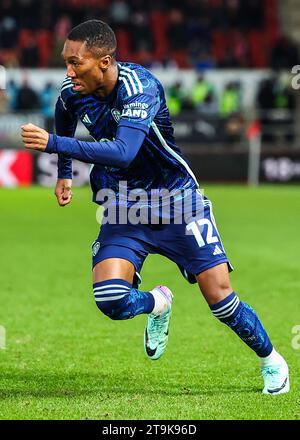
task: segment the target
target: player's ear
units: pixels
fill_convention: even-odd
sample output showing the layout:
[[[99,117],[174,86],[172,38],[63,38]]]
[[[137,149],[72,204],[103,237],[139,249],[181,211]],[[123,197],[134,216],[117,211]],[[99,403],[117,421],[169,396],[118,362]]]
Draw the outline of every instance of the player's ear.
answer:
[[[112,59],[110,55],[106,55],[102,57],[101,57],[99,62],[99,66],[102,70],[106,71],[111,64],[112,60]]]

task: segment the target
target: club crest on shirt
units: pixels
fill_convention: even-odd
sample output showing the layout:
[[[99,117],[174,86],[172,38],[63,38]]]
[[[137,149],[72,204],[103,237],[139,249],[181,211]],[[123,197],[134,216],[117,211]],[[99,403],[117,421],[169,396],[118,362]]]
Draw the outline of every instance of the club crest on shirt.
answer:
[[[120,122],[119,121],[121,117],[121,114],[119,110],[115,108],[114,107],[111,111],[111,113],[113,117],[116,122]]]
[[[93,243],[92,248],[92,255],[95,257],[97,254],[100,248],[100,242],[97,241]]]

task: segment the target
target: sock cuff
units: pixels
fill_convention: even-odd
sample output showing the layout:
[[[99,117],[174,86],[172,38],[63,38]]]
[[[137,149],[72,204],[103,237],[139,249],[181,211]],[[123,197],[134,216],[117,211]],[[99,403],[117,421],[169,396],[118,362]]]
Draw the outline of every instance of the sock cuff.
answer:
[[[210,308],[212,312],[215,317],[221,320],[227,321],[232,319],[236,316],[239,311],[241,303],[238,297],[235,293],[236,292],[233,292],[221,301],[215,304],[210,306]]]
[[[108,286],[109,287],[113,285],[120,287],[127,287],[131,288],[132,286],[132,284],[122,279],[110,279],[103,281],[94,283],[93,285],[93,289],[97,288],[98,287]]]

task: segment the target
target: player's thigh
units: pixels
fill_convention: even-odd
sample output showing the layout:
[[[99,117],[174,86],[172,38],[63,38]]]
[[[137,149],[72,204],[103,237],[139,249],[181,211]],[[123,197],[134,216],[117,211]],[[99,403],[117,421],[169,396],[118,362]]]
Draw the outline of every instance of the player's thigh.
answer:
[[[92,246],[92,253],[93,281],[95,283],[112,279],[122,279],[130,283],[136,288],[140,282],[140,277],[139,273],[142,267],[144,261],[147,255],[147,251],[143,249],[143,247],[138,240],[128,237],[119,246],[118,241],[121,241],[122,236],[114,236],[107,231],[107,236],[103,238],[103,233],[102,229],[97,239]]]
[[[228,263],[225,262],[217,265],[206,270],[195,276],[201,291],[208,304],[211,305],[215,304],[221,301],[225,298],[232,293],[233,289],[232,289],[229,276]]]
[[[227,284],[228,278],[228,269],[232,270],[220,237],[212,211],[212,206],[209,200],[196,194],[198,198],[197,203],[192,205],[194,211],[192,216],[190,215],[191,209],[188,204],[189,210],[185,208],[185,218],[175,224],[166,225],[162,230],[157,232],[157,241],[159,244],[157,251],[173,261],[180,267],[186,278],[196,277],[200,274],[206,273],[200,277],[201,283],[204,292],[208,291],[207,285],[212,287],[209,291],[215,291],[217,286],[219,286],[218,290],[224,290],[222,286]],[[215,276],[207,276],[212,273]]]
[[[108,258],[101,261],[94,266],[93,271],[93,282],[95,283],[112,279],[122,279],[132,284],[135,273],[135,268],[132,262],[125,259],[117,258]]]

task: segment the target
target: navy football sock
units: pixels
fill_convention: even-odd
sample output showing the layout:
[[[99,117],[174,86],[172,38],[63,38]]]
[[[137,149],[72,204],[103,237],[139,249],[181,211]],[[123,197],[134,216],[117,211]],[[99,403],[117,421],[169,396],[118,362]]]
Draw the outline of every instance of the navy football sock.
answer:
[[[209,306],[214,316],[224,323],[234,331],[250,348],[256,352],[259,357],[267,357],[271,352],[273,347],[267,334],[256,312],[247,304],[239,300],[236,294],[233,291],[228,297],[216,304]]]
[[[132,288],[130,283],[121,279],[113,279],[100,282],[94,283],[93,287],[96,303],[99,309],[106,315],[112,319],[117,320],[123,320],[132,318],[137,315],[144,313],[151,313],[154,307],[154,296],[149,292],[143,292]]]

